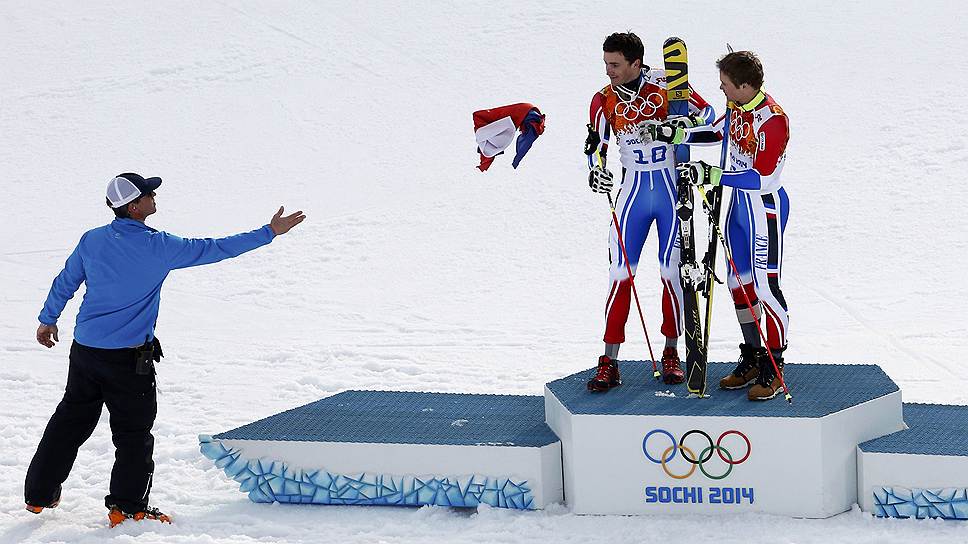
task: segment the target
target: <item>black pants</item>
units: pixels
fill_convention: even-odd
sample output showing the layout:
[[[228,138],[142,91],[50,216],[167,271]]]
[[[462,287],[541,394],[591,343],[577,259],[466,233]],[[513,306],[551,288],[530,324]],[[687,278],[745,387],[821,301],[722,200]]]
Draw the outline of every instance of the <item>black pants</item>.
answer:
[[[154,371],[140,375],[136,373],[137,349],[101,349],[84,346],[75,342],[71,346],[69,371],[65,394],[51,418],[28,469],[25,484],[25,499],[28,504],[43,506],[50,504],[72,468],[79,448],[91,435],[97,424],[103,404],[108,407],[113,442],[116,449],[115,461],[111,476],[110,494],[104,498],[106,506],[117,505],[124,511],[132,513],[142,510],[147,504],[154,467],[152,457],[154,440],[151,431],[157,411]]]

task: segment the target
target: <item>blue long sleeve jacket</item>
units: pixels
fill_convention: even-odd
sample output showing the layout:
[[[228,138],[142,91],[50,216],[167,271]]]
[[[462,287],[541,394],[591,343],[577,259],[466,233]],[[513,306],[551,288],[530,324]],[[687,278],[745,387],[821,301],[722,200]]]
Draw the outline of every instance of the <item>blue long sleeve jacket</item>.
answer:
[[[270,243],[275,235],[268,225],[253,231],[216,239],[206,238],[184,238],[157,230],[132,219],[116,219],[110,224],[87,231],[67,260],[64,268],[54,280],[38,320],[43,324],[54,325],[68,302],[84,281],[86,289],[76,320],[73,339],[85,346],[110,349],[139,346],[153,337],[160,306],[160,292],[163,283],[171,270],[213,263],[236,256]]]

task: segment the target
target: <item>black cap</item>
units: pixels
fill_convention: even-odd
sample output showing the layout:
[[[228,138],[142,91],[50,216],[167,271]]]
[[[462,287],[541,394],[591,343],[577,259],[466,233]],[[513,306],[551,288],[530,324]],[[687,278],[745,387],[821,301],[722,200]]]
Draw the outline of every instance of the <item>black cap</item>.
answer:
[[[122,177],[130,181],[139,189],[142,196],[157,189],[161,184],[163,180],[159,177],[155,177],[145,178],[138,174],[134,173],[122,173],[116,177]]]

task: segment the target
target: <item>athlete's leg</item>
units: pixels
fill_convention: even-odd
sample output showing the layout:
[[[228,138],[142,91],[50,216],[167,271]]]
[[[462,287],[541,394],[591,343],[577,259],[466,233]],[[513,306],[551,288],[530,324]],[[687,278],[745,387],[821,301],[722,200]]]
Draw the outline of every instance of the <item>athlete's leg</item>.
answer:
[[[680,278],[680,262],[681,240],[679,230],[679,220],[676,212],[677,192],[673,172],[669,170],[662,170],[653,173],[656,188],[653,201],[653,215],[655,219],[658,238],[658,255],[660,278],[663,286],[662,293],[662,307],[663,319],[661,331],[665,338],[665,348],[661,356],[663,381],[668,384],[677,384],[685,381],[685,375],[681,368],[677,345],[682,328],[682,316],[684,309],[683,293]]]
[[[782,187],[779,191],[763,195],[751,195],[750,199],[755,235],[754,276],[757,294],[764,306],[767,342],[769,348],[777,355],[781,353],[787,342],[786,337],[789,324],[787,305],[780,286],[783,246],[783,234],[788,217],[789,201]]]
[[[662,308],[663,318],[661,331],[667,340],[667,347],[675,347],[675,343],[682,331],[683,295],[680,280],[680,254],[679,221],[675,208],[677,197],[677,190],[671,173],[665,169],[654,173],[656,192],[653,201],[653,208],[658,238],[658,256],[660,276],[662,284]]]
[[[763,353],[759,357],[759,370],[756,382],[747,393],[750,400],[767,400],[775,397],[782,387],[783,355],[788,327],[787,306],[779,286],[783,228],[787,214],[785,208],[789,204],[784,195],[779,194],[781,190],[773,193],[748,195],[748,201],[752,218],[754,251],[753,260],[753,275],[756,292],[764,308],[767,347],[761,349]],[[768,348],[772,354],[765,353]]]
[[[635,274],[643,245],[648,234],[650,223],[648,219],[649,184],[648,173],[629,170],[626,175],[616,201],[616,213],[633,275]],[[624,256],[618,242],[617,232],[613,223],[610,227],[609,243],[610,265],[610,287],[606,304],[606,325],[604,339],[605,344],[622,344],[625,340],[625,325],[629,314],[631,299],[631,283],[629,279]]]
[[[727,213],[725,235],[733,260],[740,277],[741,283],[737,281],[736,276],[731,264],[727,261],[727,284],[731,292],[738,321],[746,344],[757,348],[761,343],[757,327],[762,311],[754,284],[753,273],[753,255],[752,238],[753,226],[748,193],[734,189]],[[747,297],[752,305],[752,309],[755,316],[751,315]]]

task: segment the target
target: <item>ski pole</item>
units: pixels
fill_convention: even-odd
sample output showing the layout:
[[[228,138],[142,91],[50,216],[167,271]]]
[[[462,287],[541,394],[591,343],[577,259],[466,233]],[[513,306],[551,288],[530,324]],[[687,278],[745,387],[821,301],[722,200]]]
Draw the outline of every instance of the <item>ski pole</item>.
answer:
[[[654,377],[657,381],[660,377],[647,329],[643,312],[641,308],[635,285],[633,276],[620,227],[611,193],[607,194],[610,207],[613,223],[615,227],[618,241],[625,263],[633,295],[643,329],[653,368],[654,373]],[[604,169],[604,163],[599,151],[594,151],[600,166]]]
[[[723,247],[729,263],[732,269],[758,332],[764,346],[767,346],[766,351],[776,373],[779,378],[785,394],[785,399],[792,405],[792,396],[779,369],[773,356],[758,320],[753,310],[751,301],[743,285],[742,280],[732,256],[731,251],[718,225],[714,223],[714,229]],[[705,190],[700,185],[696,185],[697,189],[707,206],[709,205]]]
[[[705,323],[703,339],[703,346],[708,350],[712,317],[713,303],[713,297],[715,289],[715,284],[718,280],[715,273],[716,264],[715,257],[715,241],[710,234],[707,252],[707,270],[705,279],[706,283],[706,304]],[[723,141],[721,148],[720,168],[725,170],[726,166],[729,141],[729,135],[731,127],[731,102],[727,100],[726,111],[724,116]],[[715,204],[715,210],[707,208],[708,217],[711,224],[718,224],[722,206],[723,192],[721,186],[713,190],[713,197]]]

